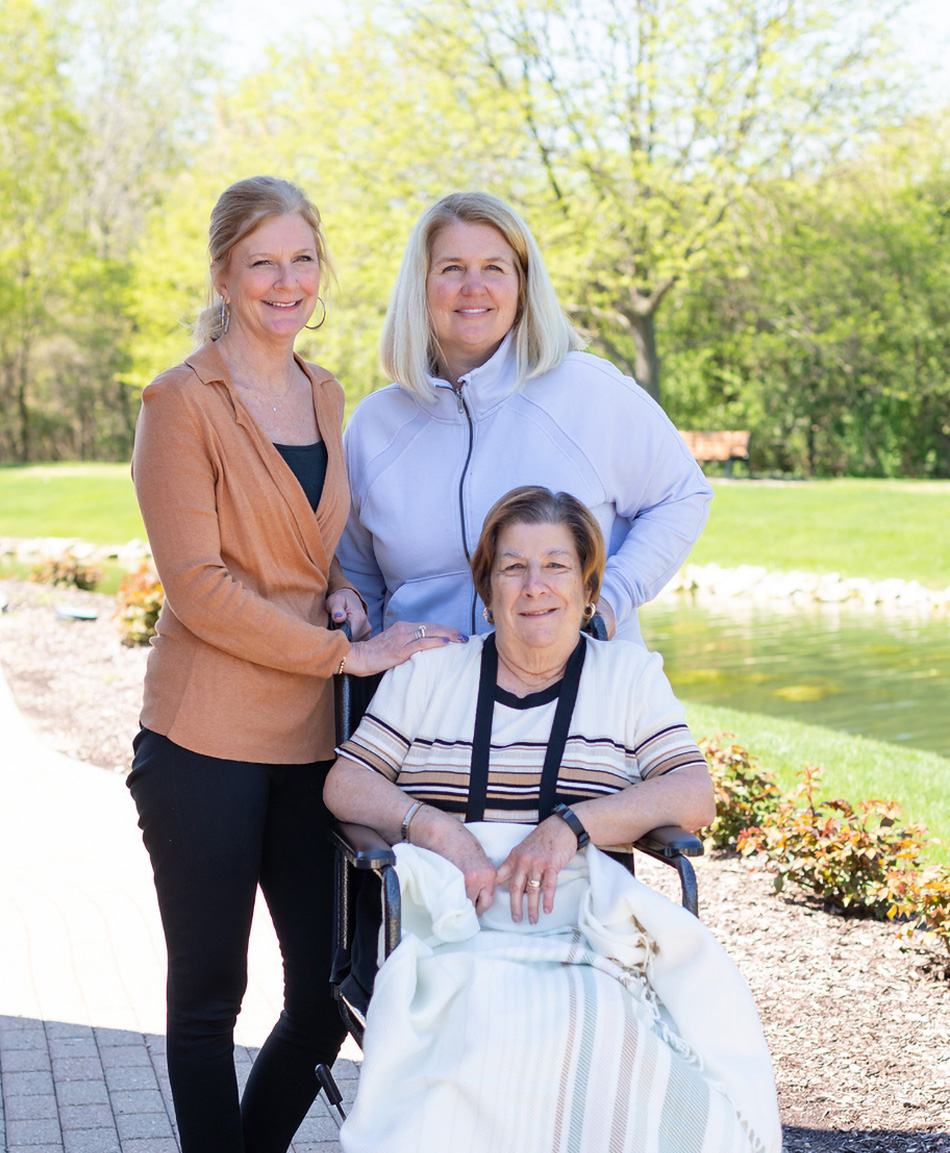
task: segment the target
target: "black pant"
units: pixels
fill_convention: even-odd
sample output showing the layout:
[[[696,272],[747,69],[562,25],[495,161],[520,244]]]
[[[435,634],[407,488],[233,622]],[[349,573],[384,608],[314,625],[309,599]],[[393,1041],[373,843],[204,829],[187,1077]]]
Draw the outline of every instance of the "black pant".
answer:
[[[327,815],[321,796],[330,761],[303,765],[270,765],[222,760],[190,752],[145,729],[136,737],[133,769],[128,779],[152,865],[168,950],[167,1060],[183,1153],[284,1153],[316,1095],[315,1064],[334,1060],[346,1032],[328,986],[332,945],[332,855],[326,836]],[[260,884],[278,935],[284,970],[284,1010],[253,1066],[240,1106],[233,1060],[233,1028],[247,984],[247,950],[256,890]]]

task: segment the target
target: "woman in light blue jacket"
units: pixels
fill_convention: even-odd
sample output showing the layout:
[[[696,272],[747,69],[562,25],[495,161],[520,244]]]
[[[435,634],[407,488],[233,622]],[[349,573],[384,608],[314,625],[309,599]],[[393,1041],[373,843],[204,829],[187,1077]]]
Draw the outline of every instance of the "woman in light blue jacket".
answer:
[[[344,437],[353,508],[337,554],[347,577],[366,599],[374,632],[398,620],[435,620],[473,634],[490,630],[472,583],[469,560],[486,513],[501,494],[521,485],[539,485],[573,494],[593,511],[607,542],[608,559],[598,609],[617,638],[640,640],[637,607],[654,597],[680,567],[705,525],[712,490],[672,423],[646,392],[607,361],[581,351],[584,344],[559,305],[536,242],[519,215],[495,196],[476,192],[448,195],[424,213],[410,237],[387,313],[381,343],[382,365],[395,383],[367,397],[356,409]]]

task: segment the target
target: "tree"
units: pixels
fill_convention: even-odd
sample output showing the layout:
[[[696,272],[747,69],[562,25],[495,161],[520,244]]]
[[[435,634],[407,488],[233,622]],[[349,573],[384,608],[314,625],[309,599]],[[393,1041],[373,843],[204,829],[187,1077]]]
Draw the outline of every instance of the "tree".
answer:
[[[173,181],[191,160],[192,141],[209,124],[211,105],[208,81],[212,75],[205,33],[194,19],[182,19],[181,5],[164,0],[72,0],[62,8],[62,16],[74,32],[72,50],[62,69],[69,78],[72,103],[86,130],[81,152],[76,159],[76,178],[83,181],[82,216],[94,251],[100,259],[124,261],[138,238],[148,212],[163,202]]]
[[[461,67],[483,100],[495,99],[521,120],[520,164],[506,183],[515,198],[530,202],[559,281],[575,285],[569,303],[598,346],[658,398],[660,391],[655,317],[673,289],[701,272],[722,241],[729,216],[765,182],[818,168],[878,123],[894,97],[880,66],[895,5],[846,0],[832,5],[812,0],[430,0],[400,4],[404,23],[393,31],[396,52],[411,60],[413,78],[433,68],[457,86]],[[527,159],[544,177],[541,187],[524,181]]]
[[[42,9],[30,0],[8,0],[0,9],[0,394],[5,455],[20,462],[31,459],[33,419],[31,392],[36,375],[50,377],[36,357],[44,342],[56,333],[59,312],[68,298],[68,286],[63,273],[78,242],[76,224],[70,212],[71,194],[68,169],[83,136],[73,113],[61,72],[62,48]]]
[[[271,57],[261,73],[248,76],[234,95],[219,101],[207,144],[195,164],[176,183],[164,206],[150,214],[135,262],[131,299],[136,331],[136,355],[129,378],[142,385],[183,350],[182,315],[192,318],[200,305],[206,267],[206,224],[215,198],[231,181],[265,171],[298,182],[321,211],[339,283],[323,286],[330,302],[327,324],[316,333],[302,333],[298,350],[339,374],[351,405],[384,382],[378,366],[378,341],[388,297],[409,231],[422,210],[441,194],[469,184],[502,183],[512,166],[509,159],[519,127],[479,97],[460,67],[458,84],[447,85],[443,75],[430,71],[406,84],[406,61],[392,50],[388,34],[365,22],[332,48],[307,41]]]
[[[818,176],[773,184],[737,226],[735,245],[745,265],[710,267],[671,308],[666,329],[670,410],[676,420],[714,422],[752,428],[753,465],[806,475],[950,476],[950,310],[945,287],[950,277],[950,175],[946,147],[950,122],[946,116],[914,120]]]
[[[77,205],[92,257],[76,275],[89,286],[98,277],[98,301],[114,304],[72,325],[75,344],[70,366],[70,395],[76,399],[77,450],[88,455],[100,441],[104,451],[126,455],[131,447],[138,398],[135,362],[139,340],[132,270],[149,216],[175,211],[169,199],[181,173],[192,163],[192,144],[207,126],[210,114],[208,39],[194,18],[182,18],[180,4],[162,0],[71,0],[64,13],[77,33],[66,68],[74,107],[85,128],[82,147],[75,159],[74,181],[83,193]]]
[[[126,455],[131,447],[136,405],[125,378],[130,359],[131,321],[127,313],[131,258],[149,210],[159,204],[176,172],[185,165],[189,134],[200,121],[201,100],[196,98],[195,82],[203,75],[194,29],[182,28],[166,18],[169,4],[160,0],[76,0],[64,10],[36,0],[10,0],[0,11],[0,400],[0,456],[23,461],[36,457]]]

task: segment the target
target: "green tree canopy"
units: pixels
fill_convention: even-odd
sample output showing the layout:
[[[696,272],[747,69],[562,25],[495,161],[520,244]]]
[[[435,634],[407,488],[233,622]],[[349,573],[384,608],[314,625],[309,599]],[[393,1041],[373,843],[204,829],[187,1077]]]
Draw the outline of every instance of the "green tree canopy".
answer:
[[[882,63],[889,45],[887,25],[895,6],[843,0],[833,5],[813,0],[429,0],[398,5],[406,25],[393,33],[415,76],[434,68],[456,86],[461,68],[481,100],[494,100],[520,119],[522,142],[509,186],[514,197],[531,202],[551,244],[559,246],[558,278],[573,277],[572,308],[599,346],[659,398],[656,314],[673,287],[688,282],[723,245],[727,217],[765,181],[823,166],[894,108],[894,92]],[[544,173],[543,185],[518,179],[526,168]]]

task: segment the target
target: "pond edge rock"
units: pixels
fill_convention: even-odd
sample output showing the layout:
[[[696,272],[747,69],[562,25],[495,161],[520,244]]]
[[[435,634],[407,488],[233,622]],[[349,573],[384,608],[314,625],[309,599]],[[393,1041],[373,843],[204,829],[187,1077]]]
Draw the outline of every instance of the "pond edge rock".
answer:
[[[907,581],[895,578],[878,581],[857,577],[843,577],[837,572],[819,574],[796,571],[772,572],[761,566],[741,565],[732,569],[713,564],[686,564],[665,587],[660,595],[683,593],[712,598],[748,598],[761,602],[775,601],[837,605],[851,604],[869,610],[889,610],[921,614],[946,613],[950,608],[950,587],[940,590],[925,587],[915,580]]]

